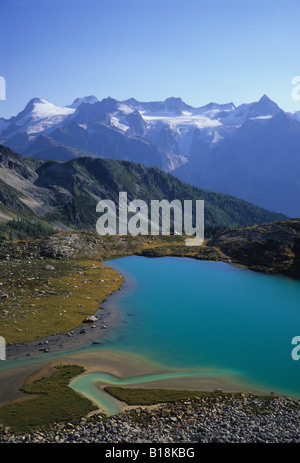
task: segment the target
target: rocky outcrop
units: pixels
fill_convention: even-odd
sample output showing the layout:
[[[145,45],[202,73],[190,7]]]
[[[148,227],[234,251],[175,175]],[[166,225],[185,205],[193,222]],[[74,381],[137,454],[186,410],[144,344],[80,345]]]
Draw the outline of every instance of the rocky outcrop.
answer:
[[[163,405],[151,410],[136,408],[108,418],[102,415],[94,414],[76,423],[69,422],[56,424],[49,430],[35,430],[23,435],[16,435],[7,427],[0,427],[0,443],[101,443],[268,443],[300,443],[299,418],[299,402],[285,397],[261,397],[249,394],[225,394],[210,397],[205,395]]]
[[[291,219],[285,221],[273,222],[262,225],[225,232],[220,234],[215,238],[206,242],[204,246],[192,247],[185,246],[183,236],[154,237],[142,236],[100,236],[92,232],[62,232],[54,234],[47,238],[9,242],[4,240],[0,241],[0,260],[45,258],[56,259],[96,258],[102,260],[129,255],[141,255],[147,257],[162,257],[166,256],[183,257],[189,257],[201,260],[209,260],[235,263],[244,265],[254,270],[270,273],[287,275],[296,278],[300,278],[300,219]]]
[[[291,219],[286,221],[274,222],[262,225],[222,233],[215,238],[207,243],[207,246],[214,246],[218,248],[230,258],[233,262],[245,265],[255,270],[260,270],[264,272],[284,274],[296,278],[300,278],[300,219]]]
[[[181,245],[174,245],[168,246],[166,245],[162,246],[150,247],[137,252],[134,254],[146,257],[164,257],[168,256],[177,257],[190,257],[199,260],[221,261],[225,262],[229,262],[230,260],[225,254],[215,247],[201,246],[190,247],[183,244]]]

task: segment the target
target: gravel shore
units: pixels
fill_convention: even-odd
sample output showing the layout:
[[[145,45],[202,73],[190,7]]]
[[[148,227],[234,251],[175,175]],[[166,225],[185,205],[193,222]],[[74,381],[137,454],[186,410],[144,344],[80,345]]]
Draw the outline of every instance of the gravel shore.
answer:
[[[214,396],[207,396],[180,401],[162,405],[152,409],[136,408],[108,418],[104,415],[94,414],[76,423],[57,423],[49,430],[33,431],[24,435],[15,435],[7,428],[0,429],[0,442],[29,443],[124,443],[300,443],[300,402],[286,397],[260,397],[249,394],[222,394]]]

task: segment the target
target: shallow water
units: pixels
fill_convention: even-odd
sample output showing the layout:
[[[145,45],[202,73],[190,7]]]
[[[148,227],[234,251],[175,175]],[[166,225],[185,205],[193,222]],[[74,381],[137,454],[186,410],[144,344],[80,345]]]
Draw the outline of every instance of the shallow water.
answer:
[[[108,373],[90,373],[79,376],[72,381],[70,385],[73,389],[85,395],[94,402],[109,415],[117,414],[121,411],[122,405],[110,395],[98,387],[97,384],[103,383],[106,385],[125,386],[129,386],[148,383],[155,382],[167,379],[173,379],[193,377],[208,376],[210,377],[215,376],[224,375],[229,372],[215,371],[203,371],[199,372],[170,372],[155,374],[140,375],[138,376],[121,378]]]

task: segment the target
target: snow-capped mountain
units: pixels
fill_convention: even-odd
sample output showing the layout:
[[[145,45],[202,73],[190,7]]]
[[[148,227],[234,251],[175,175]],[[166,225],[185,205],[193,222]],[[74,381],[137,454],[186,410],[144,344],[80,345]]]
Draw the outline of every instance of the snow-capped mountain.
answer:
[[[38,98],[32,99],[18,115],[8,120],[0,119],[0,141],[10,147],[21,153],[32,153],[30,147],[40,135],[48,136],[57,129],[66,127],[77,122],[79,128],[85,130],[90,133],[94,132],[93,123],[101,122],[108,128],[116,129],[124,134],[143,137],[165,150],[166,144],[166,136],[169,140],[170,150],[174,149],[174,155],[189,156],[194,143],[195,139],[213,145],[224,139],[249,119],[261,121],[267,120],[282,111],[277,105],[264,95],[258,102],[236,106],[232,103],[224,104],[210,103],[202,107],[195,108],[183,102],[181,98],[169,98],[161,102],[140,102],[132,98],[125,101],[120,101],[109,97],[100,101],[94,96],[76,98],[74,102],[67,106],[57,106],[46,100]],[[97,154],[92,148],[91,154]]]
[[[206,143],[210,147],[225,139],[249,119],[262,122],[274,116],[282,111],[278,106],[265,95],[257,102],[247,104],[243,104],[237,107],[232,103],[224,104],[210,103],[204,106],[198,108],[194,108],[185,104],[180,98],[169,98],[162,102],[143,103],[133,99],[127,100],[126,103],[138,110],[147,125],[147,130],[145,136],[152,141],[165,149],[166,135],[176,153],[188,157],[193,154],[195,146],[195,140]]]
[[[27,132],[29,135],[42,132],[61,123],[64,119],[76,110],[72,108],[56,106],[45,99],[35,98],[30,101],[26,106],[24,110],[14,117],[9,120],[9,127],[1,134],[5,136],[20,132]]]
[[[264,119],[263,124],[259,124],[256,119],[249,119],[226,140],[214,146],[204,155],[193,156],[188,163],[174,171],[175,175],[185,182],[211,190],[225,193],[242,198],[267,209],[282,212],[291,217],[300,217],[300,185],[299,181],[300,175],[300,123],[282,111],[272,117]]]
[[[13,146],[16,151],[23,152],[30,143],[34,141],[39,134],[48,132],[55,127],[59,126],[68,116],[74,113],[75,109],[68,107],[63,107],[57,106],[44,99],[38,98],[34,98],[26,105],[25,109],[16,116],[8,120],[0,119],[0,138],[9,145]]]
[[[76,98],[73,103],[69,106],[69,108],[76,109],[83,103],[93,104],[100,101],[94,96],[92,94],[91,96],[80,98]]]
[[[180,98],[171,97],[163,101],[141,102],[133,98],[122,101],[109,97],[100,101],[94,96],[78,98],[69,106],[57,106],[43,99],[36,98],[30,101],[22,112],[10,119],[0,119],[0,142],[27,157],[62,160],[83,156],[111,158],[137,162],[171,171],[181,179],[194,185],[232,194],[264,207],[291,215],[300,215],[300,207],[294,199],[296,191],[299,198],[300,188],[298,179],[300,175],[300,112],[286,113],[264,94],[258,101],[237,106],[233,103],[221,104],[212,102],[198,108],[187,104]],[[271,194],[273,184],[281,187]],[[293,192],[291,197],[285,193],[288,187]],[[263,190],[268,183],[268,193]]]

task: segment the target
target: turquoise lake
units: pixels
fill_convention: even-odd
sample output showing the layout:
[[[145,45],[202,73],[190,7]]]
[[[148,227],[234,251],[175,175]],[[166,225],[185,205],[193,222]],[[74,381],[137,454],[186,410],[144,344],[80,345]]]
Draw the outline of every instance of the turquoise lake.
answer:
[[[132,256],[107,262],[106,264],[116,269],[130,280],[129,289],[119,292],[114,301],[121,310],[121,323],[105,342],[105,347],[143,355],[153,361],[172,368],[199,369],[222,371],[240,375],[240,379],[247,384],[260,386],[266,390],[291,394],[300,397],[300,362],[294,361],[291,356],[292,346],[291,341],[294,336],[300,335],[300,282],[281,276],[270,276],[220,262],[199,261],[187,258],[147,258]]]
[[[125,276],[125,286],[107,300],[108,307],[120,314],[115,325],[110,327],[104,337],[98,340],[99,344],[88,343],[82,348],[47,354],[47,362],[69,355],[84,354],[85,358],[102,350],[119,352],[139,357],[154,365],[159,365],[159,373],[132,377],[120,377],[101,371],[78,376],[71,383],[71,387],[87,396],[110,414],[120,412],[120,404],[97,387],[97,382],[119,385],[130,385],[190,376],[229,377],[249,390],[272,391],[300,398],[300,361],[292,360],[292,339],[300,334],[300,282],[286,277],[267,275],[224,263],[172,257],[154,258],[131,256],[105,262]],[[26,358],[14,361],[1,362],[1,370],[43,362],[46,358],[42,355],[34,358]]]

